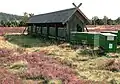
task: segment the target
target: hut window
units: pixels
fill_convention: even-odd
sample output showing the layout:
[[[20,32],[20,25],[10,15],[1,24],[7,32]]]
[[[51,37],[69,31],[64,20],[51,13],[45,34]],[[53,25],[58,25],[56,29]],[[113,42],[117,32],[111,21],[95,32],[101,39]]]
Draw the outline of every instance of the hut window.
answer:
[[[78,24],[76,25],[77,29],[78,32],[82,32],[82,27]]]
[[[30,32],[31,30],[31,26],[28,26],[28,30],[26,31]]]
[[[61,37],[65,37],[65,28],[63,27],[59,27],[58,30],[58,36]]]
[[[37,27],[37,32],[40,33],[41,33],[41,27]]]
[[[33,31],[35,34],[35,30],[36,26],[33,26]]]

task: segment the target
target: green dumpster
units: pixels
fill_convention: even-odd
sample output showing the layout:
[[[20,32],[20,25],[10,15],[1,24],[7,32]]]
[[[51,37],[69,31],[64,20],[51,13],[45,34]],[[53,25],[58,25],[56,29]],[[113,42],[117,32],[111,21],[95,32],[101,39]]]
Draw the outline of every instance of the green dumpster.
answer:
[[[119,45],[120,43],[120,30],[118,30],[118,34],[117,39]]]
[[[117,44],[120,44],[120,30],[116,31],[104,31],[100,33],[111,33],[117,35]]]
[[[70,42],[73,44],[82,44],[82,43],[87,41],[87,37],[85,32],[71,32],[70,38]]]
[[[116,52],[117,46],[117,35],[109,33],[105,33],[93,32],[71,32],[70,42],[73,44],[85,44],[95,47],[102,47],[100,48],[104,49],[105,52]]]
[[[99,46],[99,37],[100,33],[96,32],[71,32],[71,39],[70,39],[72,44],[86,44],[92,46],[96,46],[94,47]]]
[[[99,37],[100,33],[98,32],[87,32],[87,44],[95,47],[99,46]]]
[[[101,41],[99,43],[101,48],[102,47],[105,51],[106,52],[116,52],[117,46],[117,35],[109,33],[101,33],[99,41]]]

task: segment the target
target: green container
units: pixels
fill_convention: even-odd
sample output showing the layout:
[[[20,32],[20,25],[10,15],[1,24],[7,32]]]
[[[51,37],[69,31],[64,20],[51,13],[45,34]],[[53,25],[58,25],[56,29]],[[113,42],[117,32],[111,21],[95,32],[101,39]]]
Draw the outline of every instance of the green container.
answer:
[[[71,32],[71,43],[74,44],[85,44],[93,46],[97,47],[95,46],[99,46],[99,36],[100,34],[96,32]]]
[[[87,38],[86,33],[82,32],[71,32],[70,38],[70,42],[73,44],[80,44],[84,43],[84,45],[87,40]]]
[[[102,47],[105,51],[106,52],[116,52],[117,46],[117,35],[109,33],[101,33],[100,38],[99,42],[100,41],[99,43],[101,48]]]
[[[117,40],[118,42],[116,43],[120,44],[120,30],[118,30]]]
[[[104,31],[100,33],[109,33],[117,35],[117,44],[120,44],[120,30],[116,31]]]
[[[105,52],[116,52],[117,46],[117,35],[109,33],[105,33],[91,32],[73,32],[71,33],[70,42],[73,44],[85,44],[95,47],[102,47],[103,48]]]
[[[88,44],[95,47],[99,46],[99,37],[100,33],[96,32],[87,32],[87,44]]]

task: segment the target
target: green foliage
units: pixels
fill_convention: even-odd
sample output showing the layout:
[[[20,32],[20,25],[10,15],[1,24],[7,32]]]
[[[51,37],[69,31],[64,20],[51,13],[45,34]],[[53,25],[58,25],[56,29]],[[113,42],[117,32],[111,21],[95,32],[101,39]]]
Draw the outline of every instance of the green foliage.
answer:
[[[103,19],[100,19],[96,16],[94,16],[91,20],[92,23],[90,24],[95,25],[119,25],[120,23],[120,17],[119,17],[115,20],[111,20],[113,19],[106,17],[108,16],[104,16]]]
[[[22,19],[22,16],[14,15],[12,14],[0,13],[0,26],[9,27],[11,27],[18,26],[18,22]]]
[[[24,17],[23,15],[22,19],[20,23],[20,26],[26,26],[26,22],[28,21],[29,17],[33,16],[35,14],[31,13],[24,12]]]
[[[26,13],[25,11],[24,16],[12,15],[13,14],[0,13],[0,26],[7,27],[15,27],[22,26],[26,26],[26,22],[29,20],[27,19],[35,14],[31,13]]]
[[[93,23],[91,24],[96,25],[96,20],[100,19],[96,16],[94,16],[93,18],[92,16],[92,21]]]
[[[105,15],[103,19],[104,25],[107,25],[108,17],[106,16]]]
[[[21,20],[22,16],[21,16],[10,14],[0,12],[0,22],[2,20],[6,22],[6,21],[10,21]]]
[[[96,22],[97,25],[104,25],[104,23],[102,19],[97,19]]]
[[[108,25],[113,25],[114,24],[112,19],[108,19],[107,22]]]
[[[117,24],[120,24],[120,17],[119,17],[115,20]]]

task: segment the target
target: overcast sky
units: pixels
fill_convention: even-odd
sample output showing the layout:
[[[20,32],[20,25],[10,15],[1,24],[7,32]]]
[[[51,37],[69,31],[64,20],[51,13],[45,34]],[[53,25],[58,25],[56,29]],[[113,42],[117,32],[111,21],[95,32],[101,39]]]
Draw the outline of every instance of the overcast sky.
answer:
[[[93,16],[98,16],[99,18],[103,18],[103,16],[108,16],[109,18],[116,19],[118,17],[120,17],[120,0],[0,0],[0,12],[10,13],[12,14],[23,15],[24,12],[33,13],[36,15],[36,14],[40,14],[44,13],[51,12],[64,9],[75,7],[72,4],[73,2],[78,5],[79,3],[83,3],[81,7],[80,8],[90,20],[92,17]]]

